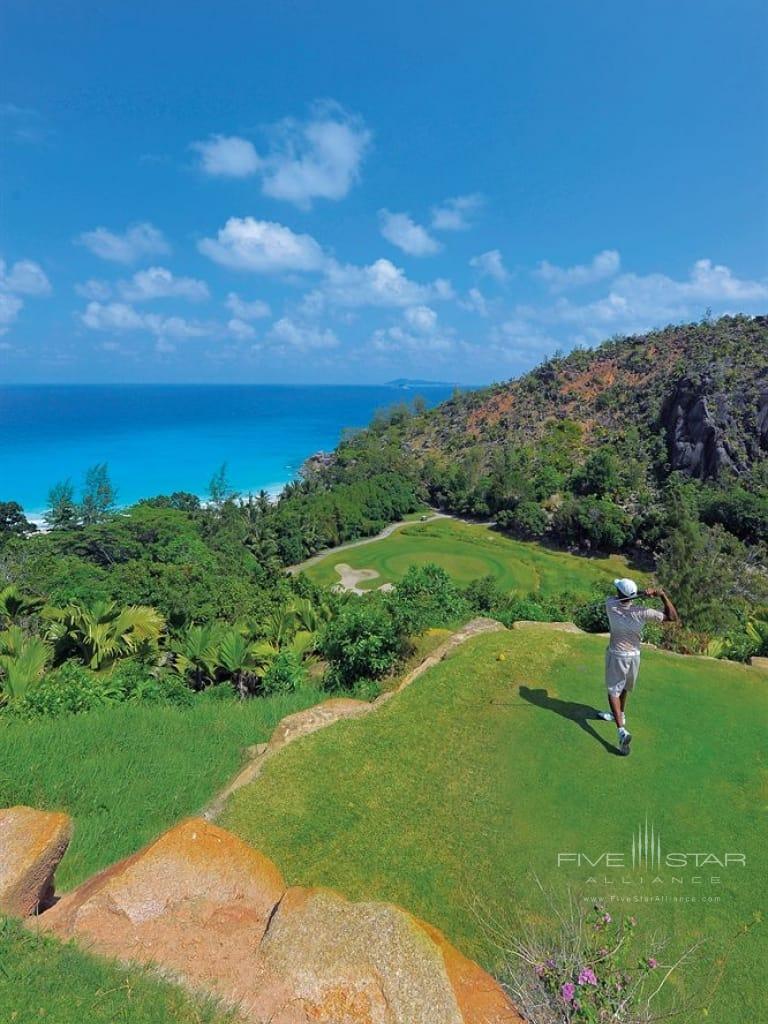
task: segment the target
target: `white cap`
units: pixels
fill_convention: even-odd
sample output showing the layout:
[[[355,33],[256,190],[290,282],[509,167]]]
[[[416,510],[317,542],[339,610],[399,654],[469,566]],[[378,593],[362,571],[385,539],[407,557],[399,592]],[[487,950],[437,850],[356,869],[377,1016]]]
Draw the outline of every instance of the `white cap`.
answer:
[[[638,590],[637,584],[632,580],[628,578],[614,579],[614,585],[621,595],[626,598],[633,598],[637,596]]]

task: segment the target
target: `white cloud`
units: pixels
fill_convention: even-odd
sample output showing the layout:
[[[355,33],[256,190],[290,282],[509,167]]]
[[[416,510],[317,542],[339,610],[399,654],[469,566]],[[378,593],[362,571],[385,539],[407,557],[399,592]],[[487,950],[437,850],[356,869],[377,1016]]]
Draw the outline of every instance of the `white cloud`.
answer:
[[[105,260],[129,264],[145,256],[169,252],[170,248],[161,231],[148,222],[130,225],[123,234],[114,233],[103,227],[98,227],[91,231],[82,233],[77,240],[97,256]]]
[[[210,297],[208,288],[204,281],[188,277],[177,277],[167,268],[156,266],[135,273],[130,281],[121,281],[118,286],[121,295],[126,301],[133,302],[150,301],[155,299],[177,297],[193,302],[202,301]]]
[[[238,340],[250,340],[256,337],[256,332],[252,325],[239,318],[235,317],[228,321],[227,326],[228,331]]]
[[[115,302],[104,304],[94,301],[89,303],[81,317],[83,324],[91,330],[124,332],[139,331],[149,332],[159,340],[184,339],[208,336],[215,329],[213,325],[204,324],[173,315],[167,316],[151,313],[141,313],[128,304],[120,302]]]
[[[469,261],[471,266],[479,271],[482,276],[488,276],[496,280],[501,283],[505,282],[509,276],[508,272],[504,266],[502,254],[498,249],[494,249],[481,254],[473,258]]]
[[[326,267],[324,284],[306,298],[309,307],[321,308],[326,303],[334,306],[351,308],[364,306],[383,307],[404,307],[420,305],[432,300],[441,300],[451,298],[453,294],[450,283],[443,279],[437,279],[429,284],[420,284],[409,279],[403,270],[386,259],[380,259],[367,266],[360,266],[330,262]]]
[[[336,348],[341,343],[333,331],[327,328],[323,329],[313,325],[301,324],[290,318],[284,317],[277,321],[272,327],[269,333],[270,339],[280,345],[287,346],[302,351]]]
[[[422,333],[432,333],[436,329],[437,323],[437,313],[429,307],[423,306],[412,307],[405,310],[404,317],[409,326]]]
[[[298,271],[316,271],[322,269],[326,262],[326,257],[317,241],[308,234],[296,234],[289,228],[276,222],[260,221],[251,217],[239,218],[233,217],[218,231],[216,239],[206,238],[197,243],[199,250],[215,262],[232,268],[265,273],[284,273]]]
[[[622,274],[613,281],[608,295],[585,304],[576,304],[561,296],[552,307],[525,309],[526,315],[544,321],[571,324],[584,329],[589,336],[597,340],[609,332],[639,332],[669,323],[698,318],[708,306],[723,312],[748,311],[750,306],[763,306],[768,300],[768,280],[739,280],[727,266],[714,264],[706,258],[694,263],[687,279],[677,280],[660,273],[641,275],[630,273]]]
[[[479,193],[473,193],[444,200],[443,202],[432,208],[432,227],[436,230],[444,230],[455,231],[468,229],[471,225],[471,216],[481,208],[484,202],[484,197]]]
[[[75,292],[84,298],[103,302],[110,298],[113,292],[112,286],[106,281],[95,279],[89,279],[84,282],[79,283],[75,285]]]
[[[0,260],[0,288],[13,293],[34,296],[50,294],[52,289],[49,280],[40,266],[36,262],[28,260],[19,260],[7,269],[4,261]]]
[[[193,143],[192,147],[200,154],[200,168],[206,175],[236,178],[248,177],[256,173],[263,164],[251,141],[235,136],[212,135],[208,140]]]
[[[52,290],[49,280],[40,266],[35,261],[21,260],[9,266],[0,258],[0,335],[5,334],[12,323],[16,320],[24,305],[23,299],[19,298],[20,295],[36,297],[49,294]]]
[[[439,326],[437,314],[432,308],[423,305],[405,309],[403,315],[404,323],[375,330],[371,338],[371,346],[378,352],[417,351],[421,352],[444,353],[455,347],[454,331],[450,328],[444,329]]]
[[[23,301],[11,293],[0,291],[0,335],[5,334],[10,326],[16,319],[23,306]]]
[[[242,321],[247,321],[254,320],[270,316],[271,312],[270,306],[264,301],[259,299],[248,301],[242,299],[236,292],[230,292],[227,297],[225,304],[226,308],[232,313],[234,317]]]
[[[428,231],[422,226],[414,222],[407,213],[393,213],[386,209],[380,209],[379,214],[380,227],[382,236],[394,245],[410,255],[419,256],[434,254],[440,249],[439,243],[429,235]]]
[[[552,264],[547,261],[542,261],[535,272],[536,276],[546,283],[552,291],[560,291],[589,284],[615,276],[620,268],[620,254],[615,250],[604,250],[594,256],[590,264],[578,265],[567,268],[563,268]]]
[[[338,200],[346,196],[359,177],[360,166],[371,141],[371,134],[360,118],[350,115],[340,105],[330,102],[315,104],[310,119],[304,122],[288,118],[273,128],[273,147],[264,161],[262,188],[265,195],[289,201],[302,208],[308,208],[315,197]]]
[[[488,317],[489,313],[488,303],[485,297],[477,287],[470,288],[466,299],[458,301],[459,306],[464,309],[470,312],[475,312],[482,317]]]

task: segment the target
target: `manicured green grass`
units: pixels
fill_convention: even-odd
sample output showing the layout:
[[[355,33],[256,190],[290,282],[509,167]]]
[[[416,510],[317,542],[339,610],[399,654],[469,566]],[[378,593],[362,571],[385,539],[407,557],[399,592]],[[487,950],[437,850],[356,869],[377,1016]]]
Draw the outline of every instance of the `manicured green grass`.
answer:
[[[34,1021],[43,1021],[47,1024],[197,1024],[234,1024],[234,1017],[192,998],[181,989],[144,971],[123,969],[109,962],[87,955],[72,944],[63,944],[53,939],[25,932],[18,923],[0,917],[0,1019],[5,1024],[30,1024]]]
[[[283,715],[318,702],[324,696],[313,689],[290,695],[246,701],[199,699],[191,709],[120,705],[84,715],[55,719],[0,722],[0,807],[18,804],[68,812],[75,821],[74,839],[56,874],[57,889],[69,889],[105,866],[136,851],[177,820],[198,811],[242,764],[244,746],[266,740]]]
[[[639,687],[628,708],[636,748],[628,759],[616,755],[614,726],[585,717],[606,703],[602,681],[603,638],[546,631],[542,627],[481,636],[469,642],[370,717],[338,724],[288,747],[268,764],[261,778],[232,797],[221,822],[273,857],[291,882],[334,886],[352,897],[394,900],[443,929],[465,952],[494,965],[472,902],[497,921],[518,912],[528,919],[546,919],[550,913],[534,882],[537,876],[554,899],[565,901],[568,888],[584,898],[622,896],[638,902],[609,903],[610,910],[637,915],[644,934],[657,929],[672,936],[672,954],[703,936],[708,941],[686,978],[685,993],[709,1007],[711,1020],[754,1024],[765,1006],[760,926],[738,940],[733,938],[766,902],[762,870],[766,803],[760,789],[768,690],[763,674],[735,664],[677,657],[650,650],[644,652]],[[661,836],[662,852],[745,852],[747,867],[631,870],[631,835],[646,819]],[[558,864],[558,853],[580,852],[595,860],[604,850],[630,857],[626,871]],[[722,973],[722,981],[713,996],[708,987]],[[660,902],[660,895],[696,902]],[[700,1009],[686,1019],[702,1020]]]
[[[643,574],[629,569],[626,559],[618,555],[599,558],[580,557],[548,548],[534,542],[515,541],[488,527],[447,519],[402,526],[386,538],[331,554],[306,570],[309,577],[324,585],[339,582],[335,564],[345,563],[356,569],[372,568],[380,574],[378,578],[359,584],[363,589],[374,589],[386,582],[395,583],[401,579],[411,565],[438,564],[462,584],[487,575],[493,576],[502,588],[525,594],[538,591],[545,595],[567,591],[588,593],[595,583],[609,583],[618,576],[630,575],[643,580]]]

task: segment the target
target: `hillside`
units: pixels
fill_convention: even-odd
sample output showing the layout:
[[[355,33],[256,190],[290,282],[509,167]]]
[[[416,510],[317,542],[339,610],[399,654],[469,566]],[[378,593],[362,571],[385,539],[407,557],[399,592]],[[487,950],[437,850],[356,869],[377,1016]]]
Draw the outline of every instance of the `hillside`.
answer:
[[[664,442],[658,461],[701,480],[720,476],[725,472],[748,473],[768,455],[768,317],[736,317],[678,327],[607,342],[593,350],[577,350],[563,358],[553,358],[519,379],[455,397],[428,414],[406,439],[410,450],[454,455],[478,444],[487,452],[510,442],[525,444],[545,439],[551,421],[570,421],[579,425],[584,446],[607,441],[633,427],[646,445],[659,438]]]
[[[377,417],[369,429],[346,438],[323,470],[326,485],[388,470],[412,481],[425,499],[442,510],[478,517],[495,516],[499,525],[524,539],[546,537],[560,545],[594,551],[643,550],[651,556],[686,517],[725,530],[733,538],[750,546],[768,543],[768,317],[738,316],[669,328],[644,335],[611,340],[594,349],[581,349],[550,359],[520,378],[472,392],[459,393],[433,410],[400,405]]]

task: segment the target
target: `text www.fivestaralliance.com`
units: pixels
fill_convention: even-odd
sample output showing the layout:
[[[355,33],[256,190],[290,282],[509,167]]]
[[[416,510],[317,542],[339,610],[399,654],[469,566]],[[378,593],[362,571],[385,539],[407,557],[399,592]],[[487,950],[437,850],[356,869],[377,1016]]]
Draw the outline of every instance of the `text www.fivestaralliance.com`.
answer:
[[[652,895],[630,894],[606,894],[604,895],[585,896],[583,901],[591,903],[600,903],[613,902],[642,904],[661,903],[713,904],[720,903],[722,898],[717,896],[658,894]]]

